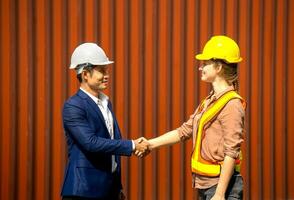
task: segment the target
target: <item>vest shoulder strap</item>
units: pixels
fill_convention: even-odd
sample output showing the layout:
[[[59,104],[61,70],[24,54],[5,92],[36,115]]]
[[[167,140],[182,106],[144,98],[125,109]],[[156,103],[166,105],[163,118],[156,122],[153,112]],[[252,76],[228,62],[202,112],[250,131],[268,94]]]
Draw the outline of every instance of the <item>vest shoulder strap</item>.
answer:
[[[209,121],[220,112],[229,101],[233,99],[237,98],[241,100],[243,105],[243,107],[245,103],[242,97],[235,91],[230,91],[224,94],[218,99],[216,101],[203,115],[200,119],[200,124],[204,124],[203,125]]]

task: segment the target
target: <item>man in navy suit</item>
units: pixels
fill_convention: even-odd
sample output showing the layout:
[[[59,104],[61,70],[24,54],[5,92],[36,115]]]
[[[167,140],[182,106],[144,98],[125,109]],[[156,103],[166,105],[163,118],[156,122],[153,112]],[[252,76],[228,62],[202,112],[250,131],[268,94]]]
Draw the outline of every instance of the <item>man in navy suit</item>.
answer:
[[[64,200],[82,200],[86,199],[105,200],[117,200],[125,198],[122,192],[121,175],[121,165],[120,156],[130,156],[135,150],[136,153],[148,151],[148,144],[143,137],[136,140],[123,140],[109,99],[102,91],[106,89],[109,77],[108,72],[108,65],[114,62],[109,60],[101,47],[93,43],[84,43],[77,47],[72,55],[70,69],[75,69],[80,85],[79,91],[65,102],[63,110],[63,122],[68,148],[68,162],[66,170],[61,194]]]

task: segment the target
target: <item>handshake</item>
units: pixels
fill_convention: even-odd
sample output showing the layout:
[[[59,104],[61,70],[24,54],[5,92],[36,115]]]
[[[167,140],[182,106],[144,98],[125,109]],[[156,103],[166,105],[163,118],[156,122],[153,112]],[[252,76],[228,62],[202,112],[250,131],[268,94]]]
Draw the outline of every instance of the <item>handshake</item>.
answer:
[[[135,140],[134,139],[135,147],[135,148],[133,152],[136,156],[141,158],[144,157],[150,153],[152,149],[151,146],[150,142],[145,138],[143,137],[141,137],[139,138]]]

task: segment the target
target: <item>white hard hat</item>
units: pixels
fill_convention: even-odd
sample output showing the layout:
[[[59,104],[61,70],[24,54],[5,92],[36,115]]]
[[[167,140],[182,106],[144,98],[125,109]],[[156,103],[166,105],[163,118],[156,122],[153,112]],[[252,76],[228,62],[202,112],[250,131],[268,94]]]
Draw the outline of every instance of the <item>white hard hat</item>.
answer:
[[[94,65],[106,65],[111,64],[114,62],[109,60],[102,48],[100,48],[97,44],[93,43],[84,43],[80,45],[74,50],[74,51],[71,57],[71,60],[70,69],[75,69],[78,65],[83,64],[89,64],[87,63]],[[83,70],[79,70],[80,72]]]

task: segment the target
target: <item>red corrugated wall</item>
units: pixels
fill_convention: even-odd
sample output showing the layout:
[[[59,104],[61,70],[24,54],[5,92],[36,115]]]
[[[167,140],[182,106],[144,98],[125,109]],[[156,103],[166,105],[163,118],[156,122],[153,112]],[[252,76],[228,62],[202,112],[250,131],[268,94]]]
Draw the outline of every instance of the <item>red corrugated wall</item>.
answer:
[[[113,0],[0,0],[0,94],[1,124],[0,147],[0,200],[31,200],[36,199],[53,200],[60,199],[60,191],[66,159],[66,149],[62,126],[61,111],[63,102],[79,88],[74,72],[68,69],[71,53],[78,44],[86,41],[97,42],[115,62],[111,69],[111,84],[107,92],[111,98],[124,138],[155,137],[180,126],[193,112],[200,100],[206,96],[210,87],[200,81],[197,68],[198,63],[193,56],[200,51],[210,36],[217,34],[225,34],[238,41],[244,61],[240,64],[240,93],[248,102],[246,121],[246,140],[244,144],[245,159],[242,170],[245,180],[245,199],[294,199],[294,158],[292,154],[294,150],[294,106],[294,62],[292,58],[294,50],[294,1],[284,0]],[[197,194],[191,188],[190,157],[192,141],[157,150],[145,159],[123,158],[123,178],[124,190],[129,200],[145,199],[179,200],[196,198]]]

